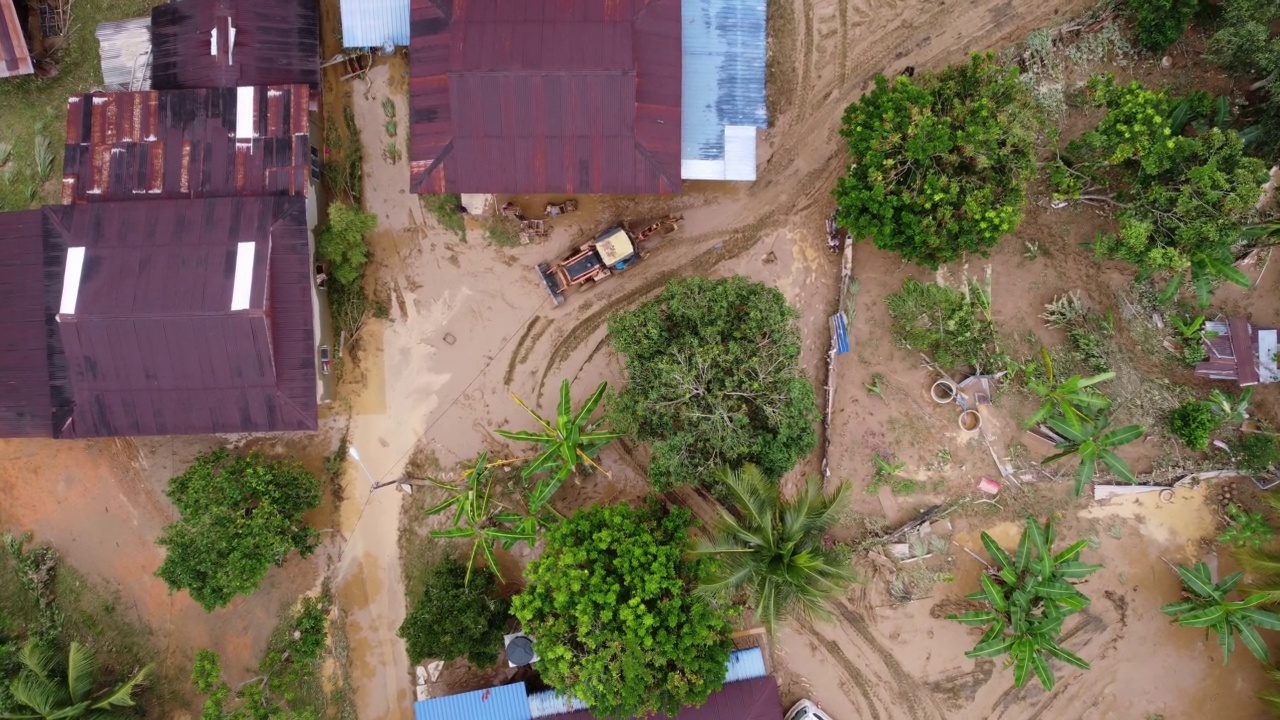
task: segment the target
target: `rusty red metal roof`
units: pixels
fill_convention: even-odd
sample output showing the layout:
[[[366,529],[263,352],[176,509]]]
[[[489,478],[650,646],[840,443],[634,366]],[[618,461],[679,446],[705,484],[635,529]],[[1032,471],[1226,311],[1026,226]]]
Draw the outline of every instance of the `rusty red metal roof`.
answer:
[[[672,193],[680,190],[681,18],[679,0],[609,0],[598,2],[467,0],[413,0],[411,5],[410,164],[412,190],[422,193],[484,192],[535,193]]]
[[[712,693],[704,704],[697,707],[686,707],[672,717],[660,712],[650,716],[648,720],[782,720],[783,713],[776,679],[772,675],[758,678],[725,683],[722,689]],[[555,716],[555,720],[597,720],[590,710],[580,710]]]
[[[309,185],[310,149],[308,118],[309,88],[305,85],[267,87],[96,93],[72,96],[68,102],[63,188],[63,203],[153,198],[185,198],[260,195],[305,195]]]
[[[33,73],[34,69],[25,31],[26,24],[25,19],[20,17],[14,0],[0,0],[0,77],[6,77]],[[26,6],[25,2],[21,4],[25,11]]]
[[[0,437],[49,437],[51,432],[51,400],[46,340],[47,321],[44,302],[42,211],[36,210],[0,215],[0,306],[5,309],[0,315]]]
[[[157,89],[222,88],[255,85],[305,84],[318,91],[320,75],[319,65],[318,4],[315,0],[178,0],[153,7],[151,18],[153,58],[152,87]]]
[[[43,210],[42,293],[42,312],[51,320],[44,350],[49,376],[43,386],[52,408],[45,412],[44,434],[62,438],[309,430],[317,428],[317,365],[312,314],[312,281],[305,200],[297,197],[261,197],[48,206]]]

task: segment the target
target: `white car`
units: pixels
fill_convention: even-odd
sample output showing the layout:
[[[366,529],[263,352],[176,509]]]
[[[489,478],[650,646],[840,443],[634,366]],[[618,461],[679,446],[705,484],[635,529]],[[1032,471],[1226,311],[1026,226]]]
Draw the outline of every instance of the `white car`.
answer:
[[[808,699],[802,699],[793,706],[785,716],[785,720],[832,720],[817,704]]]

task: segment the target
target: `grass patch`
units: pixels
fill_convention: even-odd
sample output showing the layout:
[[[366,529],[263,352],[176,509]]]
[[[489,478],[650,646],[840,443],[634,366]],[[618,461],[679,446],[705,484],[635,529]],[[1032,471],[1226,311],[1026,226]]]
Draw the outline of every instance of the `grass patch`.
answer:
[[[60,201],[62,165],[62,130],[65,126],[66,103],[69,96],[102,87],[99,46],[95,36],[96,26],[102,22],[146,15],[155,3],[148,0],[76,0],[69,35],[56,57],[59,72],[55,77],[44,79],[31,75],[9,78],[0,83],[0,143],[11,147],[9,163],[0,163],[0,212],[26,209],[37,203]],[[44,151],[38,151],[37,136],[43,136],[47,145]]]
[[[486,237],[490,243],[502,247],[515,247],[519,242],[519,222],[512,218],[503,217],[491,219],[486,230]]]
[[[341,126],[330,118],[325,121],[323,160],[321,170],[322,181],[338,198],[357,205],[362,193],[363,162],[359,131],[348,96],[344,98],[343,119]]]
[[[442,227],[458,235],[462,242],[467,242],[464,216],[455,209],[461,204],[460,194],[425,194],[420,196],[423,208],[433,216]]]
[[[891,332],[899,344],[920,351],[944,369],[951,370],[975,366],[988,370],[1004,367],[1005,359],[998,346],[995,326],[991,319],[989,294],[977,282],[969,281],[959,290],[907,278],[899,292],[889,295],[886,300],[891,320]]]

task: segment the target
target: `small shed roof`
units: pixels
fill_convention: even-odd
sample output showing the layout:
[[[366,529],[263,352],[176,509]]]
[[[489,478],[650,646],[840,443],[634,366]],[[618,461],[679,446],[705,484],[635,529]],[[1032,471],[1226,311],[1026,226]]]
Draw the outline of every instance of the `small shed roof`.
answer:
[[[415,702],[414,707],[415,720],[532,720],[524,682],[512,684],[465,693],[434,698]]]
[[[63,203],[159,198],[164,199],[258,195],[306,195],[310,180],[309,89],[305,84],[290,86],[96,93],[73,96],[68,102],[63,188]]]
[[[99,43],[104,89],[111,91],[148,90],[151,86],[151,55],[150,16],[100,23],[95,31]]]
[[[341,0],[340,5],[343,47],[350,48],[380,47],[389,42],[397,46],[408,46],[410,42],[410,0]]]
[[[308,430],[317,428],[316,359],[312,313],[312,279],[305,201],[300,197],[262,197],[47,206],[44,225],[45,309],[56,316],[49,349],[55,438]]]
[[[0,314],[0,437],[50,437],[52,424],[48,358],[46,351],[46,334],[50,319],[46,315],[44,301],[43,240],[42,210],[4,213],[0,218],[0,307],[5,308]]]
[[[410,153],[411,186],[416,193],[668,193],[680,190],[681,36],[679,0],[613,0],[606,3],[529,0],[511,4],[502,0],[413,0],[411,8]]]
[[[228,88],[243,86],[302,84],[319,89],[319,12],[316,0],[176,0],[153,8],[151,18],[153,54],[152,87],[159,89]]]
[[[0,77],[5,77],[34,73],[34,68],[26,38],[24,18],[19,18],[14,0],[0,0]]]

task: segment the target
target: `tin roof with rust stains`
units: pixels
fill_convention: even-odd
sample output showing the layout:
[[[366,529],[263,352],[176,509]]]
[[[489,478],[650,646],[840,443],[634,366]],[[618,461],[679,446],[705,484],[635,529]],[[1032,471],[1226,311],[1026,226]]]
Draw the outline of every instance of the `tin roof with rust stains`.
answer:
[[[0,78],[34,73],[34,69],[24,31],[25,23],[20,20],[14,0],[0,0]]]

